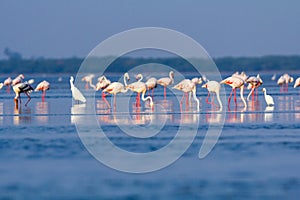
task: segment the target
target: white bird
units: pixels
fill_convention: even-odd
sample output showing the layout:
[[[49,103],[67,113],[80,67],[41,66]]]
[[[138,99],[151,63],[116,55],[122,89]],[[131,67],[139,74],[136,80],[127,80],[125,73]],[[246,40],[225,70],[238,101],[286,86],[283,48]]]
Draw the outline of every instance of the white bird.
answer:
[[[1,90],[4,84],[2,83],[0,83],[0,88]]]
[[[267,95],[266,90],[264,87],[262,90],[264,93],[264,97],[266,102],[268,106],[274,106],[274,101],[272,97],[273,96]]]
[[[98,78],[98,83],[96,85],[95,91],[96,89],[96,91],[101,90],[99,89],[103,90],[108,87],[111,83],[111,81],[110,80],[105,77],[107,76],[102,75],[102,76]],[[105,101],[105,93],[102,91],[102,100],[103,98]]]
[[[221,86],[219,82],[215,81],[208,81],[206,84],[202,85],[202,88],[206,88],[208,91],[208,95],[206,99],[206,102],[210,104],[208,101],[208,99],[210,95],[211,92],[215,93],[217,97],[217,100],[219,104],[220,108],[219,110],[222,111],[222,103],[220,99],[220,90]],[[214,105],[214,95],[212,95],[212,99],[211,104]]]
[[[171,71],[170,70],[169,77],[164,77],[157,80],[157,84],[158,84],[164,87],[164,98],[166,101],[166,87],[174,83],[174,73],[175,72]]]
[[[20,92],[21,93],[25,93],[27,95],[28,99],[28,100],[25,105],[26,107],[27,105],[31,99],[31,96],[30,98],[29,93],[33,91],[34,89],[26,82],[22,82],[24,83],[19,83],[13,86],[13,89],[16,95],[14,98],[14,101],[16,105],[17,108],[18,106],[18,101],[19,99],[21,104]]]
[[[42,100],[44,101],[46,93],[46,91],[50,89],[50,83],[44,80],[45,81],[40,82],[37,86],[34,91],[36,92],[38,91],[42,91]]]
[[[276,80],[276,73],[272,75],[274,76],[271,77],[271,80],[274,80],[272,81]]]
[[[86,102],[86,99],[80,91],[79,89],[74,86],[74,78],[72,75],[70,78],[70,84],[71,88],[72,96],[76,101],[80,101],[84,103]]]
[[[300,86],[300,77],[298,78],[297,78],[295,82],[294,87],[295,88]]]
[[[10,89],[12,81],[11,77],[8,77],[8,78],[4,80],[3,84],[7,87],[6,91],[8,92],[6,93],[10,93]]]

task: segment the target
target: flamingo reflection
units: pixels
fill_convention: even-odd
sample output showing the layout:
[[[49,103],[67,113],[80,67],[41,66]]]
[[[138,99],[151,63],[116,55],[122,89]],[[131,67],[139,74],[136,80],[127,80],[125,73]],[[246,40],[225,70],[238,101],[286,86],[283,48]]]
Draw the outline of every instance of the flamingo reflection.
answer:
[[[41,102],[37,102],[35,108],[35,112],[37,115],[37,120],[41,122],[46,124],[47,122],[48,124],[48,120],[49,108],[48,102],[43,102],[43,101]]]

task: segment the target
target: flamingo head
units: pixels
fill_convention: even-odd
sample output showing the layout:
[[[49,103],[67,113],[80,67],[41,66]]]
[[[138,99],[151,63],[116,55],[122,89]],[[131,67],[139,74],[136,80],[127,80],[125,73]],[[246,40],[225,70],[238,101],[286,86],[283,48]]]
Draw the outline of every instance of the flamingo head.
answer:
[[[207,84],[205,84],[200,87],[204,88],[207,88]]]
[[[142,74],[138,74],[135,76],[136,80],[142,80],[143,78]]]
[[[291,76],[289,81],[291,84],[294,80],[293,76],[292,78]]]

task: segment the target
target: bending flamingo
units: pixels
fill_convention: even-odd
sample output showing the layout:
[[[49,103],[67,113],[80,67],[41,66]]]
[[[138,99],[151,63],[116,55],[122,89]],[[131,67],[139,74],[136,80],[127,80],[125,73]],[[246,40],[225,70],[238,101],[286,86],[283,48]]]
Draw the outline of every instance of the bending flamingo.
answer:
[[[45,91],[50,89],[50,83],[44,80],[45,81],[40,82],[35,89],[35,92],[40,91],[42,91],[42,100],[44,101],[46,93],[47,92]]]
[[[126,88],[129,89],[134,92],[138,93],[138,97],[139,97],[141,92],[142,94],[142,100],[145,101],[150,100],[150,107],[153,107],[154,104],[153,103],[152,97],[149,96],[145,98],[145,96],[144,96],[147,90],[147,87],[145,83],[143,82],[134,82],[134,83],[127,85]],[[136,106],[139,107],[140,107],[140,103],[140,99],[138,99],[139,101],[138,101]]]
[[[13,89],[16,95],[14,98],[14,101],[17,108],[18,106],[18,101],[19,99],[21,105],[21,99],[20,95],[21,93],[25,93],[28,98],[27,102],[26,102],[25,106],[27,106],[27,105],[31,99],[31,96],[30,98],[29,93],[33,91],[33,88],[26,82],[23,83],[19,83],[13,86]]]
[[[94,77],[94,76],[95,75],[92,74],[84,76],[81,80],[85,82],[86,82],[85,89],[87,89],[88,91],[89,87],[89,86],[93,88],[94,89],[96,89],[95,85],[93,85],[92,80]]]
[[[23,82],[24,76],[25,75],[21,74],[19,75],[14,79],[12,80],[11,85],[12,86],[14,86],[19,83]]]
[[[101,90],[103,90],[110,85],[111,83],[111,81],[110,80],[105,77],[107,76],[102,75],[102,76],[98,78],[98,84],[97,82],[95,90],[98,91],[101,89]],[[106,100],[105,97],[105,93],[103,93],[103,91],[102,92],[102,99]]]
[[[247,108],[247,105],[245,100],[243,96],[244,84],[245,82],[241,79],[237,77],[232,76],[225,79],[220,82],[222,84],[226,84],[232,87],[232,90],[228,99],[228,107],[229,107],[232,95],[233,92],[234,94],[234,101],[236,106],[237,106],[236,93],[236,88],[240,88],[240,95],[242,100],[244,104],[244,107]]]
[[[164,100],[166,100],[166,87],[174,83],[174,73],[175,72],[171,71],[170,70],[169,77],[167,77],[161,78],[157,80],[157,84],[159,84],[164,87]]]
[[[257,88],[263,84],[262,78],[261,80],[259,73],[256,77],[254,76],[249,77],[246,81],[247,84],[248,82],[249,86],[250,88],[251,86],[251,90],[247,97],[247,100],[248,102],[252,93],[252,101],[254,101],[254,94],[255,88],[257,92],[258,91]],[[257,95],[258,97],[258,92]]]
[[[202,85],[202,88],[206,88],[208,91],[208,95],[206,99],[206,101],[209,105],[210,104],[214,105],[214,94],[216,94],[220,109],[218,110],[222,111],[223,105],[222,107],[222,103],[220,99],[220,90],[221,86],[219,82],[215,81],[208,81],[206,84]],[[211,103],[209,102],[208,101],[209,96],[210,98],[210,93],[213,93]]]
[[[180,104],[181,109],[182,107],[182,102],[184,98],[184,96],[186,96],[186,100],[188,103],[188,98],[187,94],[190,92],[192,92],[194,100],[197,102],[197,109],[198,113],[200,109],[200,104],[198,98],[196,96],[196,86],[197,82],[193,82],[193,81],[189,79],[185,79],[183,80],[173,87],[173,88],[184,92],[184,93],[181,99]],[[199,79],[194,79],[194,81],[196,81]]]

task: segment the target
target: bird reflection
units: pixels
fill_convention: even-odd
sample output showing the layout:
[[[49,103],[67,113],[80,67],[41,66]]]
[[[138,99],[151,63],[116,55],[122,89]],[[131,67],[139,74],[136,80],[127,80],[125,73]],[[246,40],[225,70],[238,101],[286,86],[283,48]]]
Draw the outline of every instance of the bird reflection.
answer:
[[[41,102],[37,102],[35,107],[35,111],[37,115],[37,120],[43,123],[48,123],[48,121],[49,107],[48,102],[43,101]]]
[[[85,114],[86,110],[86,104],[74,104],[71,108],[71,122],[72,124],[79,123],[83,123],[84,125],[85,120],[83,115],[81,114]]]
[[[0,102],[0,124],[3,124],[3,113],[4,115],[3,108],[3,104],[4,103]]]
[[[206,122],[211,123],[220,123],[222,122],[223,114],[221,113],[216,112],[212,112],[210,113],[206,113],[205,116]]]
[[[264,121],[267,122],[272,122],[273,120],[273,116],[274,106],[267,106],[265,109],[264,117]]]
[[[15,107],[14,110],[14,114],[13,121],[14,125],[18,125],[22,123],[27,124],[31,123],[32,119],[31,113],[31,109],[28,107],[23,108],[21,107],[19,108]]]
[[[243,123],[245,120],[245,115],[244,111],[238,111],[236,107],[232,112],[231,110],[227,116],[226,122],[231,123]]]
[[[260,103],[257,99],[257,101],[248,101],[248,111],[250,111],[249,115],[248,113],[249,119],[249,121],[252,122],[260,121],[262,117],[260,113],[257,111],[260,111],[261,107]]]
[[[300,100],[297,100],[296,99],[294,108],[295,112],[295,119],[298,119],[299,121],[300,117]]]

